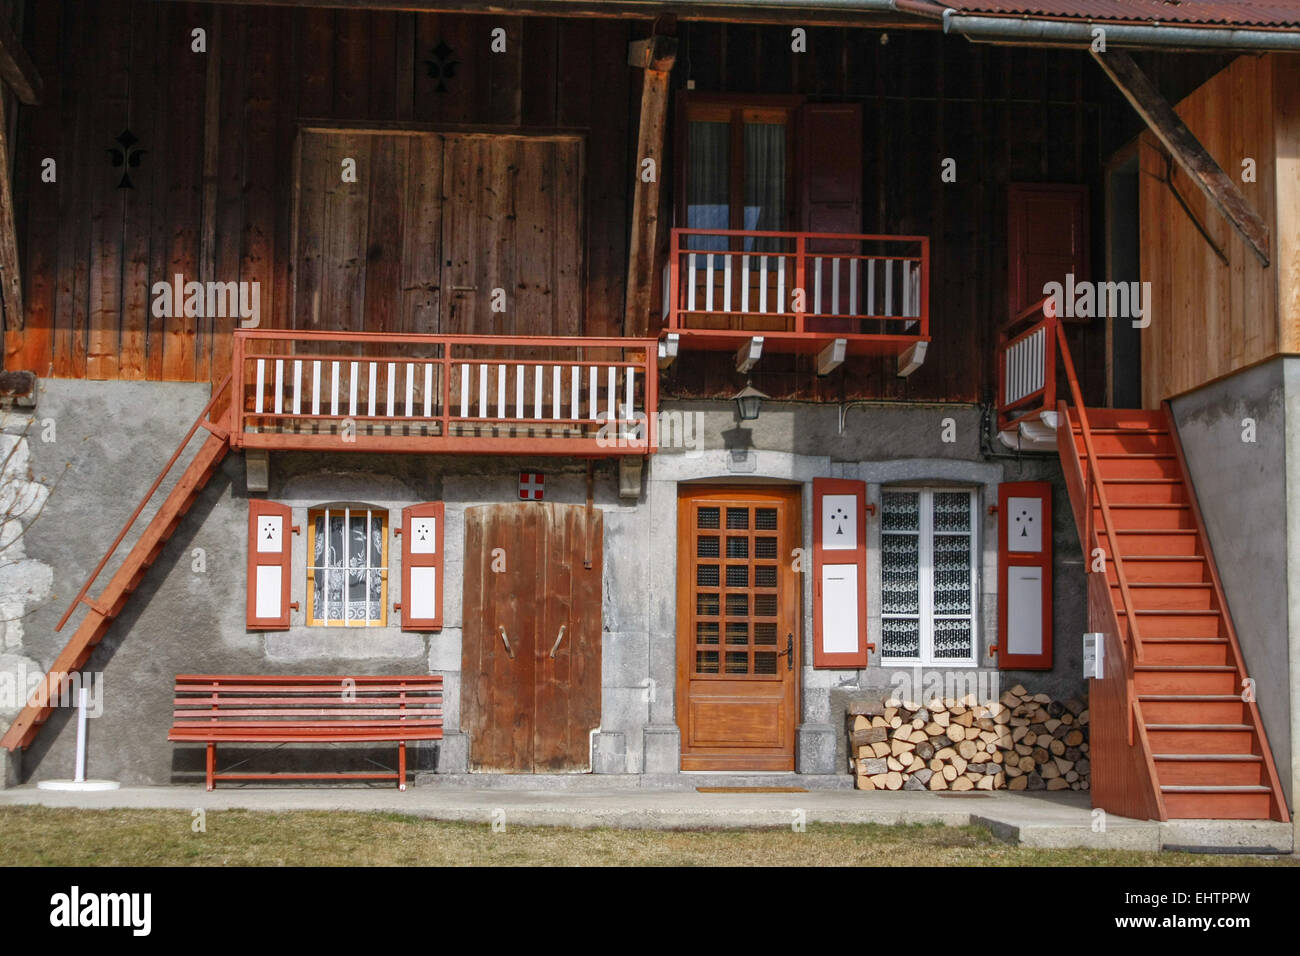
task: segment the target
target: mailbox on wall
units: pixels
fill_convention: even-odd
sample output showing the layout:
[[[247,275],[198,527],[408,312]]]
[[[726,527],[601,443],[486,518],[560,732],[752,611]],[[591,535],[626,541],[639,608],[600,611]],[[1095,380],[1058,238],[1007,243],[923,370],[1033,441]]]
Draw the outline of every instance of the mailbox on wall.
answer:
[[[865,531],[865,481],[828,479],[813,479],[814,666],[820,668],[861,668],[867,665]]]
[[[1051,484],[1046,482],[1002,483],[999,488],[999,642],[997,646],[1000,667],[1004,669],[1052,669],[1052,543]]]

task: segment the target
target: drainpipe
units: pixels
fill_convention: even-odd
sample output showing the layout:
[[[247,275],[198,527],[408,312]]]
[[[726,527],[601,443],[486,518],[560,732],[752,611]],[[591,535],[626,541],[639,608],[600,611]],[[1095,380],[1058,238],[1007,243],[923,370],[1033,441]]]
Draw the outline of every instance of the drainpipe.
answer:
[[[1089,48],[1093,41],[1093,29],[1103,28],[1107,45],[1128,47],[1270,51],[1300,51],[1300,30],[1292,32],[1228,28],[1204,28],[1155,24],[1141,25],[962,15],[952,8],[944,8],[941,14],[944,32],[960,34],[972,42]]]

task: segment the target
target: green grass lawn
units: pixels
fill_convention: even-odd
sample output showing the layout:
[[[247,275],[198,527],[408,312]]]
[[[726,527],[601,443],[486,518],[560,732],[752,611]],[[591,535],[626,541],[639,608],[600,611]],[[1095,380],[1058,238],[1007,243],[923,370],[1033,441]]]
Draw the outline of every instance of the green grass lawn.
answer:
[[[33,807],[0,807],[0,860],[6,865],[205,865],[397,865],[736,865],[890,866],[925,865],[1022,866],[1026,865],[1135,866],[1295,865],[1297,858],[1080,850],[1042,850],[1011,846],[998,840],[984,827],[849,825],[810,824],[804,833],[786,829],[668,831],[507,826],[497,833],[488,824],[438,822],[394,813],[208,811],[205,832],[194,832],[189,812],[166,810],[80,810]]]

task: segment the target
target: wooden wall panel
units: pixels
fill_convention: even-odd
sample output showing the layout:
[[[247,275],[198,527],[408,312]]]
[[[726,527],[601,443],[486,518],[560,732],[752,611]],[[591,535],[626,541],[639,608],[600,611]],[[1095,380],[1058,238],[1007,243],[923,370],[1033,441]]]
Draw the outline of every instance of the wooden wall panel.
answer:
[[[1277,190],[1282,179],[1274,158],[1286,134],[1274,130],[1274,95],[1286,95],[1273,74],[1277,58],[1242,56],[1179,103],[1176,110],[1197,137],[1233,180],[1270,227],[1272,265],[1264,268],[1236,232],[1174,163],[1170,179],[1191,212],[1190,216],[1164,181],[1170,167],[1161,148],[1150,133],[1142,134],[1140,189],[1141,279],[1152,283],[1152,324],[1143,333],[1142,363],[1143,403],[1147,407],[1267,358],[1284,348],[1278,319],[1278,276],[1285,274],[1288,231],[1277,219]],[[1241,181],[1243,159],[1256,160],[1256,182]]]
[[[1274,63],[1276,189],[1279,339],[1280,351],[1300,354],[1300,57],[1278,57]]]
[[[426,131],[450,126],[535,135],[571,132],[587,141],[579,156],[561,156],[558,179],[528,200],[546,204],[579,202],[583,222],[581,254],[561,256],[545,279],[519,293],[575,303],[560,319],[517,311],[503,320],[526,332],[617,334],[622,315],[630,180],[628,22],[242,6],[228,8],[147,0],[53,0],[33,5],[22,35],[47,85],[45,105],[18,111],[15,186],[29,331],[5,335],[6,366],[71,377],[202,380],[221,377],[229,368],[229,337],[237,319],[152,315],[151,285],[180,273],[188,280],[258,281],[262,327],[438,327],[439,290],[423,266],[441,254],[441,226],[428,204],[443,188],[436,158],[417,139],[359,142],[360,192],[334,190],[327,199],[340,221],[361,222],[361,232],[336,231],[330,238],[349,265],[322,290],[322,302],[293,305],[295,145],[302,124],[362,129],[388,125]],[[128,125],[145,151],[132,191],[120,190],[105,151]],[[446,43],[456,64],[441,93],[429,64],[438,42]],[[58,161],[58,184],[40,184],[40,157]],[[209,53],[191,52],[191,29],[209,29]],[[500,24],[507,30],[507,52],[491,53],[491,30]],[[216,95],[206,96],[209,63],[215,61]]]

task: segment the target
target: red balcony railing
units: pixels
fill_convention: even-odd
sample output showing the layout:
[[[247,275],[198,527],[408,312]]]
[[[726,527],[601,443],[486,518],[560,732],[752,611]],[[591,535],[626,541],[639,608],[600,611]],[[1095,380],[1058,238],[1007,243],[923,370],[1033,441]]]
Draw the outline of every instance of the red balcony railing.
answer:
[[[849,354],[896,352],[929,338],[929,242],[928,237],[697,229],[674,229],[664,280],[664,329],[682,335],[683,342],[702,348],[735,348],[742,339],[760,336],[778,351],[814,351],[831,339],[847,339]]]
[[[242,330],[235,332],[232,372],[232,444],[246,448],[402,452],[459,452],[597,456],[652,453],[656,446],[656,340],[607,338],[421,335]]]
[[[1057,330],[1058,323],[1051,313],[1048,298],[1044,298],[1004,323],[1000,331],[997,362],[998,374],[997,408],[999,429],[1005,429],[1025,416],[1056,408]]]

